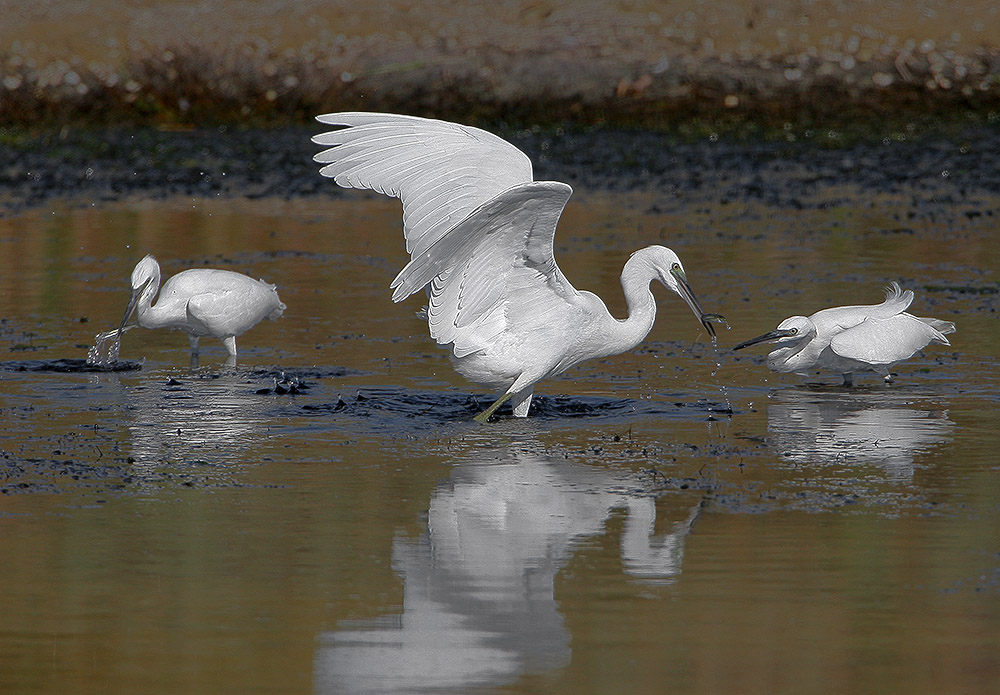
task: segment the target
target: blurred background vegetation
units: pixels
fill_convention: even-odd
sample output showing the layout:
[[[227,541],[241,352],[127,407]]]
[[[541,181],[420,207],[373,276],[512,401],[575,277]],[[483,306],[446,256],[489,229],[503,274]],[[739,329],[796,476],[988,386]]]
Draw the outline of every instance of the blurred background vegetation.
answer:
[[[307,123],[316,113],[347,109],[395,111],[471,122],[570,123],[759,134],[806,128],[874,124],[880,129],[928,124],[1000,123],[1000,4],[990,1],[756,0],[524,0],[363,2],[204,0],[134,0],[126,3],[91,0],[0,1],[0,126],[19,130],[84,125],[154,125],[165,128],[229,124],[268,126]]]

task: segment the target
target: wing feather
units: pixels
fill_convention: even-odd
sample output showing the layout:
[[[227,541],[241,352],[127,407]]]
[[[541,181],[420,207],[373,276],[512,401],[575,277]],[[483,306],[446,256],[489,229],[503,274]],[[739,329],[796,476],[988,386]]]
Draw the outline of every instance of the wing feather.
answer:
[[[580,296],[560,271],[553,256],[553,239],[558,219],[573,190],[559,182],[533,182],[530,159],[514,146],[484,130],[442,121],[399,115],[349,112],[318,116],[319,122],[346,127],[313,137],[315,143],[328,147],[313,158],[324,165],[319,172],[346,187],[367,188],[402,199],[404,235],[411,259],[391,284],[396,302],[426,287],[429,295],[427,316],[431,334],[440,344],[451,344],[457,357],[489,347],[509,330],[512,311],[522,320],[527,315],[543,320],[561,307],[580,300]]]
[[[556,182],[532,182],[509,189],[477,210],[421,254],[414,257],[393,282],[395,302],[429,285],[428,321],[432,337],[442,344],[452,344],[455,355],[459,357],[489,347],[510,329],[511,313],[534,312],[538,315],[578,301],[579,295],[558,268],[553,255],[553,240],[558,219],[572,191],[568,185]]]
[[[349,127],[315,136],[313,142],[329,147],[315,156],[314,160],[325,165],[319,172],[345,187],[371,189],[401,198],[404,210],[404,234],[408,251],[412,254],[422,252],[482,204],[515,184],[532,181],[531,162],[525,154],[506,141],[481,129],[432,119],[390,114],[347,112],[317,116],[319,122]],[[419,216],[412,216],[411,210],[420,210]]]
[[[914,300],[914,294],[912,290],[907,290],[903,291],[897,282],[893,281],[885,288],[885,299],[880,305],[873,305],[871,315],[878,318],[887,318],[904,312]]]
[[[858,325],[835,336],[829,346],[839,356],[868,363],[889,365],[907,359],[930,343],[951,344],[941,332],[922,320],[907,313],[900,313],[888,318],[879,318],[869,317]]]
[[[510,237],[522,236],[520,241],[508,237],[502,252],[521,257],[520,262],[535,268],[552,282],[553,290],[573,296],[577,293],[558,269],[554,258],[553,241],[556,225],[563,209],[572,192],[571,186],[558,182],[532,182],[510,188],[478,208],[442,237],[412,257],[410,262],[403,268],[390,285],[394,290],[393,301],[400,301],[427,285],[436,275],[489,247],[483,243],[492,234],[506,233]]]
[[[913,301],[914,295],[911,290],[903,291],[897,282],[893,282],[885,288],[885,299],[882,303],[873,305],[856,305],[828,308],[817,312],[809,317],[814,323],[821,334],[837,334],[851,329],[869,319],[875,320],[888,319],[905,311]]]

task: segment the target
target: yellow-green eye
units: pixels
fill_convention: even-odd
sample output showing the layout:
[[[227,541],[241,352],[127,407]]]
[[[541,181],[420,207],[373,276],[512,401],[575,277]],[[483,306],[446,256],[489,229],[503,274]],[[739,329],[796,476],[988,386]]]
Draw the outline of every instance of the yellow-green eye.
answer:
[[[671,271],[678,271],[682,268],[678,262],[674,262],[671,266]]]
[[[798,333],[798,329],[796,328],[791,328],[790,330],[790,334],[792,335],[796,335]]]

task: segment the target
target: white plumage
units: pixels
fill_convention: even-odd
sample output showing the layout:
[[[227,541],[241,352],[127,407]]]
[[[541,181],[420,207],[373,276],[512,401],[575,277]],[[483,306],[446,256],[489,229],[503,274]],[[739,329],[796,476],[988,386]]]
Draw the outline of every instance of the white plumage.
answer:
[[[188,334],[192,354],[198,354],[200,337],[210,336],[222,340],[231,359],[237,357],[236,338],[266,318],[274,320],[280,317],[286,307],[279,299],[275,286],[233,271],[207,268],[185,270],[169,278],[160,290],[161,270],[153,255],[147,255],[136,266],[131,275],[131,295],[122,323],[123,327],[135,310],[139,326],[150,329],[163,328],[182,330]]]
[[[571,194],[571,186],[556,181],[533,181],[531,163],[527,156],[505,140],[477,128],[417,117],[374,113],[335,113],[317,117],[321,123],[347,127],[313,137],[315,143],[328,147],[314,158],[324,165],[319,172],[345,187],[369,189],[400,198],[403,204],[403,229],[410,261],[391,283],[394,302],[427,287],[429,333],[439,344],[451,347],[457,371],[473,381],[503,392],[499,399],[476,419],[486,420],[499,405],[511,397],[515,415],[526,417],[535,383],[587,359],[620,353],[637,345],[649,332],[655,316],[655,302],[648,286],[655,278],[682,297],[710,333],[712,316],[703,313],[688,285],[679,258],[668,248],[654,245],[633,253],[621,276],[629,311],[627,320],[614,319],[596,294],[576,290],[557,267],[553,252],[553,239],[559,217]]]
[[[870,370],[878,373],[889,383],[892,379],[889,371],[894,365],[911,357],[919,350],[933,343],[950,345],[945,335],[956,331],[953,323],[932,318],[917,317],[905,312],[915,297],[911,290],[903,291],[897,282],[892,282],[886,289],[886,300],[879,304],[837,307],[822,310],[809,316],[793,316],[783,321],[775,330],[737,345],[735,351],[761,342],[776,341],[776,348],[767,356],[767,365],[772,371],[804,375],[814,368],[843,374],[845,385],[851,385],[853,372]]]

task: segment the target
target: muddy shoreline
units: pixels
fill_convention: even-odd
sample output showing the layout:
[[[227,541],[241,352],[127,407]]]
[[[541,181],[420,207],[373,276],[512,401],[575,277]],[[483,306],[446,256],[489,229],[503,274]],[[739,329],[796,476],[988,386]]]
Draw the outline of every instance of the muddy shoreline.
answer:
[[[783,140],[742,139],[713,134],[701,139],[685,139],[655,131],[602,128],[514,128],[497,123],[487,128],[516,144],[533,159],[536,179],[561,180],[583,190],[660,190],[666,209],[696,201],[756,201],[779,206],[807,207],[849,202],[859,191],[893,193],[911,197],[913,215],[1000,215],[1000,210],[976,208],[977,194],[1000,191],[1000,128],[980,126],[925,133],[886,132],[882,138],[853,138],[835,131],[787,131]],[[216,128],[172,130],[150,128],[70,129],[0,139],[0,214],[8,215],[58,199],[82,206],[133,197],[160,199],[172,196],[278,198],[344,195],[338,187],[319,176],[311,157],[318,149],[309,140],[323,126],[267,129]]]
[[[995,12],[978,3],[876,4],[851,0],[830,5],[780,0],[766,4],[712,0],[678,3],[502,0],[493,3],[393,2],[370,4],[161,2],[152,7],[53,0],[47,13],[7,0],[0,0],[0,109],[6,125],[219,125],[305,125],[314,113],[333,110],[366,110],[410,113],[478,123],[502,120],[523,124],[570,122],[608,127],[662,127],[666,123],[695,132],[724,126],[739,132],[772,132],[791,122],[795,127],[843,128],[862,121],[905,123],[920,119],[985,121],[1000,105],[1000,48],[997,44]]]

